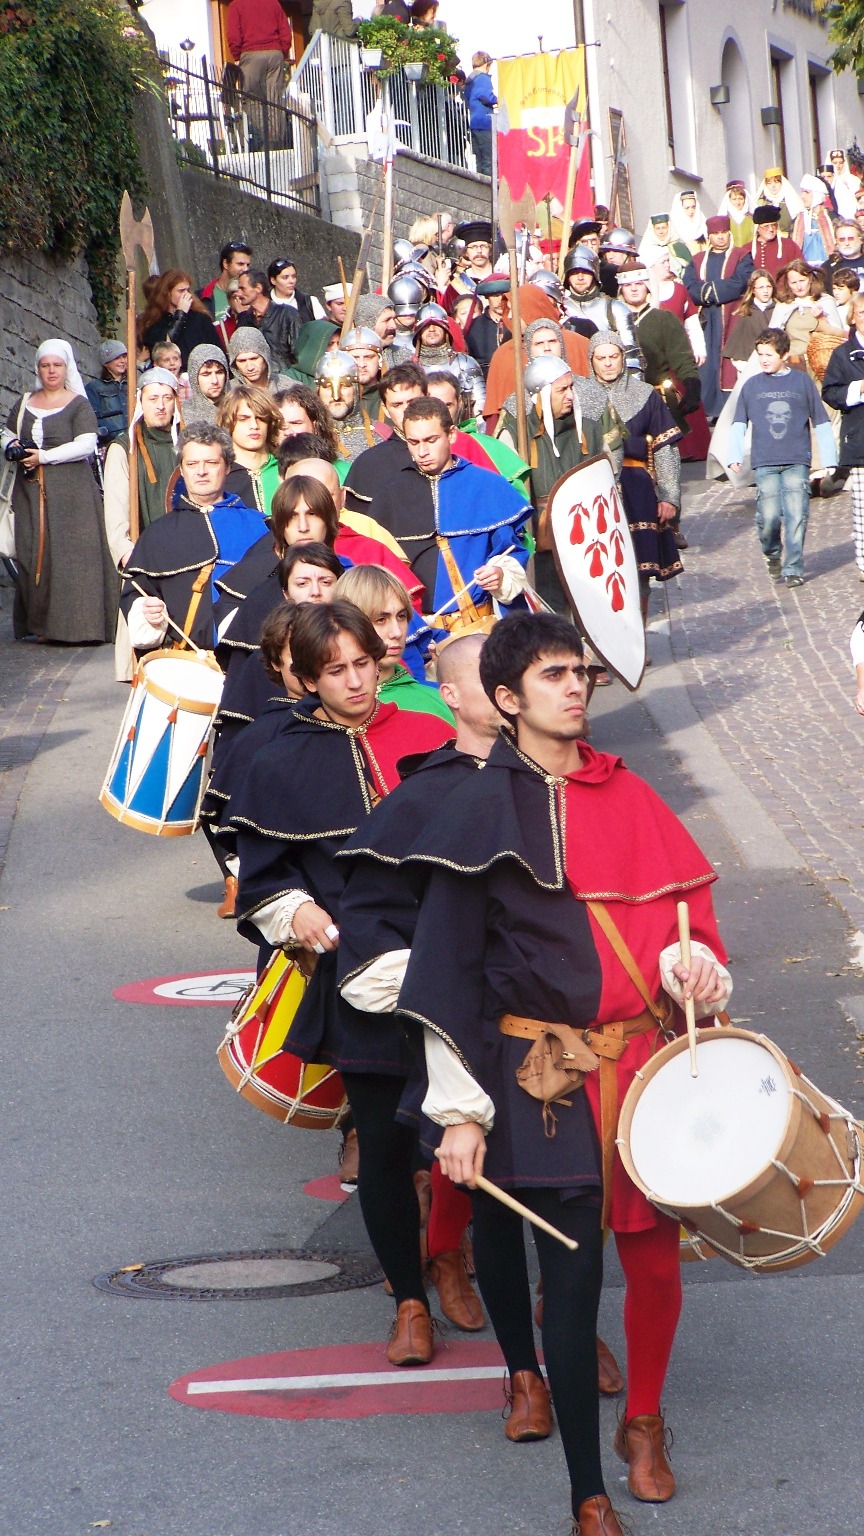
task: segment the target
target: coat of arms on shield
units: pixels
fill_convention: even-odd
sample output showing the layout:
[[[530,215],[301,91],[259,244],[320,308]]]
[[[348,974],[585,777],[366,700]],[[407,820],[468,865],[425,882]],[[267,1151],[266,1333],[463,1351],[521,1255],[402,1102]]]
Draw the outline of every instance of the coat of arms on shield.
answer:
[[[645,666],[646,654],[644,628],[641,613],[638,570],[628,524],[610,459],[605,454],[591,457],[562,476],[550,491],[546,511],[557,569],[580,629],[597,655],[632,691],[638,688]]]

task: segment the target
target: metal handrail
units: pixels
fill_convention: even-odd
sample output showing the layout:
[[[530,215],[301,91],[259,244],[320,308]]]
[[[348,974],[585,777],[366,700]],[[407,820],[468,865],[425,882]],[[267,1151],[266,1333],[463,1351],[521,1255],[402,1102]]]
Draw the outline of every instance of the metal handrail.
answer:
[[[233,182],[245,191],[269,201],[320,216],[321,211],[318,166],[318,126],[314,112],[304,110],[294,94],[284,90],[277,101],[244,91],[237,66],[227,66],[220,72],[202,56],[194,65],[187,56],[164,52],[160,55],[171,126],[179,159],[187,165]]]

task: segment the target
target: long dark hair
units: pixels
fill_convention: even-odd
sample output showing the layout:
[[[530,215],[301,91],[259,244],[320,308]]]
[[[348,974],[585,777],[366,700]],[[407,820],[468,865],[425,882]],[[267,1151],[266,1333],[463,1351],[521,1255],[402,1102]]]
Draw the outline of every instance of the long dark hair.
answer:
[[[332,417],[314,390],[303,384],[298,383],[288,388],[279,391],[274,397],[277,407],[287,400],[294,400],[299,404],[312,422],[315,435],[320,437],[332,454],[334,461],[342,456]]]

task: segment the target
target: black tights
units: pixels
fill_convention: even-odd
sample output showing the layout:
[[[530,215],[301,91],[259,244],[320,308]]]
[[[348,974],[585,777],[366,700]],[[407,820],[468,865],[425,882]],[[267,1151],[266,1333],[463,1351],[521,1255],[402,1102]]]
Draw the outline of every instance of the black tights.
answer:
[[[602,1281],[602,1235],[599,1209],[573,1201],[561,1202],[555,1189],[513,1191],[522,1202],[580,1244],[576,1253],[532,1226],[543,1284],[543,1346],[547,1374],[570,1478],[573,1514],[585,1499],[605,1493],[599,1447],[599,1407],[596,1338],[597,1317]],[[478,1285],[511,1376],[522,1369],[539,1373],[533,1333],[532,1306],[521,1218],[484,1193],[472,1193],[474,1258]]]
[[[359,1159],[358,1194],[363,1218],[371,1244],[393,1291],[397,1306],[407,1299],[420,1300],[428,1309],[420,1256],[420,1213],[413,1177],[416,1149],[416,1133],[396,1122],[396,1113],[405,1085],[404,1078],[379,1074],[342,1073],[358,1137]]]

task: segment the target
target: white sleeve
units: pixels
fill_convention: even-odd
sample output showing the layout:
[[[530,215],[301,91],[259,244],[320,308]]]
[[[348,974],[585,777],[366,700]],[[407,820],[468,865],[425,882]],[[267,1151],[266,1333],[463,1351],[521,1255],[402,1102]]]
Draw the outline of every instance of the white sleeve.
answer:
[[[849,408],[862,404],[862,380],[855,380],[850,383],[847,391],[846,402],[846,406]]]
[[[50,449],[39,448],[39,461],[44,464],[53,465],[84,460],[93,456],[97,449],[97,433],[88,431],[77,436],[69,442]]]
[[[129,520],[129,456],[119,444],[113,443],[107,450],[103,469],[105,525],[109,548],[116,567],[122,569],[121,562],[128,557],[134,546],[130,537]]]
[[[395,1011],[410,956],[410,949],[405,948],[380,955],[362,970],[344,982],[340,989],[342,997],[352,1006],[362,1011],[377,1014],[391,1013]]]
[[[296,943],[296,937],[292,925],[294,916],[301,906],[314,900],[306,891],[295,889],[281,895],[258,910],[251,919],[267,943],[277,946]]]
[[[143,611],[144,597],[137,597],[133,603],[127,616],[127,623],[131,645],[136,650],[146,650],[155,648],[164,641],[168,628],[167,616],[162,626],[153,626],[144,616]]]
[[[488,563],[497,566],[502,570],[503,578],[500,590],[495,595],[502,604],[511,604],[524,589],[527,584],[527,571],[515,557],[511,555],[502,554],[493,556]]]
[[[711,1003],[703,1003],[695,1002],[695,1012],[697,1019],[711,1016],[727,1007],[732,993],[733,983],[730,973],[717,959],[709,947],[694,939],[691,943],[691,952],[708,960],[715,965],[726,989],[725,996],[718,1001]],[[660,952],[659,963],[662,983],[664,988],[674,1001],[683,1007],[683,988],[681,983],[672,971],[672,967],[681,962],[681,951],[680,944],[676,943],[668,946]]]
[[[494,1122],[495,1111],[493,1102],[466,1070],[450,1047],[432,1030],[424,1029],[425,1054],[429,1086],[422,1107],[423,1112],[435,1123],[441,1126],[455,1125],[473,1122],[479,1124],[487,1134]]]
[[[859,619],[852,632],[850,639],[850,647],[853,663],[856,666],[864,664],[864,626]]]
[[[239,604],[233,609],[222,619],[217,628],[217,640],[221,642],[224,638],[230,627],[239,609]]]
[[[697,366],[703,366],[707,355],[703,330],[698,315],[692,315],[683,322]]]
[[[311,298],[311,303],[315,320],[328,319],[327,313],[320,301],[313,295]]]

